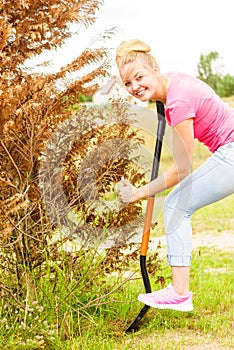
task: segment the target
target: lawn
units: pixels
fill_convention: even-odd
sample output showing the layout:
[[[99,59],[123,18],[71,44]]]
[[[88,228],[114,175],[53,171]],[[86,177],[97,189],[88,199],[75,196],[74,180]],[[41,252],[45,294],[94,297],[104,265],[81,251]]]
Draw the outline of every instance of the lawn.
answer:
[[[234,284],[233,279],[233,271],[234,267],[233,252],[224,252],[218,249],[207,249],[203,247],[193,253],[193,265],[191,273],[191,288],[194,292],[194,312],[182,313],[171,311],[150,309],[142,321],[138,332],[126,335],[124,331],[131,321],[136,317],[142,306],[136,299],[143,287],[141,281],[137,280],[131,281],[115,295],[112,295],[112,301],[106,309],[105,305],[87,318],[86,327],[82,329],[79,337],[74,336],[70,341],[65,341],[50,349],[76,350],[80,349],[95,350],[151,350],[200,349],[232,349],[234,345],[234,315],[233,304],[234,300],[233,293]],[[152,277],[151,283],[153,287],[158,288]],[[164,275],[168,277],[169,273],[165,266]],[[211,271],[208,267],[212,267]]]

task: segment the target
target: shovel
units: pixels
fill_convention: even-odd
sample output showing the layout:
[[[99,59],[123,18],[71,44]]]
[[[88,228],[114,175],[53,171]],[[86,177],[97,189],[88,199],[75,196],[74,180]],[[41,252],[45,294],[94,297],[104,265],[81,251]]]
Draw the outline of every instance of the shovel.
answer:
[[[154,206],[155,197],[154,195],[147,198],[147,204],[144,225],[140,253],[140,267],[144,285],[146,293],[151,293],[151,287],[149,277],[147,272],[146,263],[146,258],[148,247],[151,226]],[[158,101],[156,102],[158,119],[157,133],[157,137],[155,147],[151,177],[151,182],[158,177],[159,166],[160,162],[161,153],[163,138],[165,131],[166,122],[165,119],[164,106],[162,102]],[[133,331],[137,331],[139,323],[146,313],[151,306],[144,305],[136,318],[125,331],[127,333]]]

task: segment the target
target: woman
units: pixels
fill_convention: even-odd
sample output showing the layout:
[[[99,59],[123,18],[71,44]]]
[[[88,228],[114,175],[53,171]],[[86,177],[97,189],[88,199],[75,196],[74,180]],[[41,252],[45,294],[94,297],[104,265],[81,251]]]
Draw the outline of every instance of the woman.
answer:
[[[165,172],[155,180],[140,188],[136,188],[127,181],[123,179],[123,186],[119,191],[119,196],[122,202],[127,203],[136,201],[159,193],[176,185],[165,200],[165,227],[168,251],[168,261],[172,271],[172,283],[166,288],[156,292],[139,295],[138,299],[149,306],[183,311],[189,311],[193,310],[192,294],[189,290],[189,281],[191,260],[192,240],[191,215],[198,209],[234,193],[234,110],[223,102],[208,85],[198,79],[185,74],[176,72],[165,74],[161,74],[157,61],[150,53],[150,46],[138,40],[129,40],[121,43],[116,52],[116,62],[119,69],[120,76],[128,92],[142,101],[161,101],[165,106],[165,115],[167,123],[173,128],[173,165]],[[195,138],[206,145],[212,153],[210,158],[194,172],[190,173],[192,162]]]

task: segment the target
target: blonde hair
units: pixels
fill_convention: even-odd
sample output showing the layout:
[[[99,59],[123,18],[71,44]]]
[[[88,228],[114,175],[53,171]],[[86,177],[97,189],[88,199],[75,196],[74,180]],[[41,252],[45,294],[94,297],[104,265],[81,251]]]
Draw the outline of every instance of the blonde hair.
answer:
[[[149,45],[137,39],[133,39],[121,42],[116,51],[116,63],[119,69],[125,65],[126,64],[134,61],[137,59],[141,59],[147,63],[148,65],[152,67],[156,65],[159,69],[159,67],[158,63],[155,57],[150,54],[151,49]]]

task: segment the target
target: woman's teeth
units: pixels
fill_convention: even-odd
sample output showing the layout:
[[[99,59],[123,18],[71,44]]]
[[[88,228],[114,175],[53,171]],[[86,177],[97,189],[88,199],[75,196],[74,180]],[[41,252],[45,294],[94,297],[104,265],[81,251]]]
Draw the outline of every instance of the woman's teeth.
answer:
[[[138,94],[135,95],[139,96],[143,95],[146,90],[145,88],[144,90],[142,90],[136,93]]]

